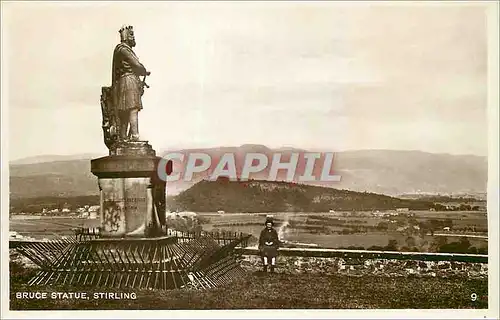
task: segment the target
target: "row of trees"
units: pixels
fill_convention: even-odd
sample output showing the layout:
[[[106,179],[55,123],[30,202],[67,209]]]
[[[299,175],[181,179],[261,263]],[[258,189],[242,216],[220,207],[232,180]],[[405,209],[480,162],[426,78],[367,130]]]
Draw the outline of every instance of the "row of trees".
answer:
[[[488,250],[487,246],[483,246],[479,248],[473,247],[470,242],[466,237],[462,237],[457,241],[448,243],[447,237],[437,237],[434,243],[435,248],[436,252],[451,253],[459,253],[482,254],[487,254]]]
[[[488,254],[488,250],[487,246],[482,246],[478,248],[471,245],[470,241],[465,236],[456,241],[448,243],[447,237],[437,237],[426,250],[421,250],[425,248],[419,245],[414,237],[409,237],[405,239],[404,244],[400,245],[397,240],[391,239],[386,246],[371,246],[367,248],[360,246],[352,246],[346,247],[343,249],[358,250],[390,251],[418,252],[423,251],[427,252],[452,253],[477,254]]]
[[[437,211],[478,211],[482,208],[481,207],[476,205],[470,205],[462,203],[463,204],[455,205],[441,205],[443,204],[436,203],[433,208]]]
[[[202,224],[205,224],[210,222],[209,218],[198,216],[185,216],[173,217],[169,216],[166,220],[166,226],[171,229],[183,232],[199,232],[203,230]]]

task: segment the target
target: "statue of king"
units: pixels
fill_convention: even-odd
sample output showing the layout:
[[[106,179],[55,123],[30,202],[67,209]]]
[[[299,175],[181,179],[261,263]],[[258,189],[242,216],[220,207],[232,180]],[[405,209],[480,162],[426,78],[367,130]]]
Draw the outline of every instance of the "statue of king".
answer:
[[[119,30],[121,43],[116,46],[113,53],[112,74],[112,101],[118,117],[119,127],[119,140],[139,141],[138,112],[143,108],[141,98],[144,92],[144,87],[147,86],[145,79],[150,73],[139,60],[132,48],[136,45],[134,33],[132,26],[124,26]],[[144,77],[141,82],[140,76]]]

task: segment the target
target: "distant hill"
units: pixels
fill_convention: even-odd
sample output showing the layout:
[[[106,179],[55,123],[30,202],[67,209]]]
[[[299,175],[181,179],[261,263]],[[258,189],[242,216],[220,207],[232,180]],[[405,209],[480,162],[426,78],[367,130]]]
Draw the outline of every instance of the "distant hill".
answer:
[[[368,150],[348,151],[335,153],[333,171],[343,177],[340,182],[319,183],[315,182],[311,184],[343,189],[373,192],[391,195],[399,195],[407,193],[452,194],[474,194],[486,192],[487,178],[487,157],[463,155],[436,154],[417,151]],[[206,179],[213,170],[224,153],[235,153],[236,163],[242,163],[246,153],[266,153],[270,165],[273,154],[281,151],[283,162],[288,161],[292,152],[307,152],[307,150],[291,148],[271,149],[261,145],[246,144],[239,147],[227,147],[200,149],[190,149],[170,152],[181,152],[186,154],[192,152],[204,152],[210,154],[212,162],[210,169],[195,176],[198,181]],[[254,179],[267,180],[270,166],[250,178]],[[306,164],[304,157],[299,157],[298,169],[303,171]],[[285,180],[286,172],[278,171],[278,180]],[[241,167],[237,167],[237,173],[241,173]],[[315,152],[326,152],[326,150]]]
[[[436,194],[464,194],[485,193],[487,188],[487,180],[488,174],[486,157],[466,155],[435,154],[417,151],[367,150],[369,151],[359,151],[343,152],[339,154],[335,163],[339,173],[342,177],[341,187],[354,190],[364,190],[387,194],[397,195],[405,193],[420,193],[424,192]]]
[[[9,165],[15,165],[32,164],[50,162],[62,161],[81,160],[86,160],[90,159],[105,156],[101,154],[85,153],[86,154],[63,155],[42,155],[30,157],[23,158],[11,161]]]
[[[50,196],[68,197],[90,195],[97,195],[99,191],[97,183],[97,179],[90,171],[90,160],[74,160],[70,161],[59,161],[43,163],[38,163],[22,165],[10,165],[10,193],[11,199]]]
[[[333,170],[342,176],[342,181],[319,185],[356,191],[364,191],[392,195],[428,193],[445,195],[456,194],[468,195],[486,192],[487,174],[487,160],[484,156],[435,154],[417,151],[362,150],[341,152],[335,154]],[[69,156],[47,156],[16,160],[10,164],[10,190],[11,198],[19,198],[47,196],[77,196],[98,194],[97,178],[90,173],[90,159],[103,155],[75,155],[73,159]],[[243,159],[248,152],[264,152],[270,159],[275,151],[283,154],[282,161],[286,161],[291,152],[303,152],[307,150],[290,148],[270,149],[265,146],[248,144],[237,147],[179,150],[184,153],[193,152],[206,152],[212,156],[212,166],[209,171],[214,169],[222,154],[230,152],[235,153],[237,161]],[[195,175],[194,181],[181,181],[169,183],[168,194],[173,195],[187,189],[197,182],[207,178],[208,173]],[[269,168],[251,178],[266,180],[269,173]],[[304,159],[300,159],[298,167],[303,169],[305,165]],[[285,179],[284,172],[279,170],[278,179]]]
[[[353,210],[394,209],[404,207],[414,210],[427,210],[435,206],[430,202],[418,200],[401,199],[373,193],[359,192],[284,182],[276,182],[251,180],[246,182],[236,181],[230,181],[224,177],[215,181],[202,181],[197,183],[192,187],[180,193],[169,206],[172,209],[202,212],[214,212],[220,210],[227,212],[284,212],[291,211],[296,212],[300,211],[309,212],[327,212],[331,210]]]

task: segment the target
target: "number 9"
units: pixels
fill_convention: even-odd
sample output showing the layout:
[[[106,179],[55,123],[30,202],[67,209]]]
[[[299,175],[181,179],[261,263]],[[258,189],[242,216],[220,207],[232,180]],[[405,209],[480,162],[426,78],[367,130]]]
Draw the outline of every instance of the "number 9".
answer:
[[[477,299],[477,294],[476,293],[472,293],[471,295],[471,299],[472,301],[476,301]]]

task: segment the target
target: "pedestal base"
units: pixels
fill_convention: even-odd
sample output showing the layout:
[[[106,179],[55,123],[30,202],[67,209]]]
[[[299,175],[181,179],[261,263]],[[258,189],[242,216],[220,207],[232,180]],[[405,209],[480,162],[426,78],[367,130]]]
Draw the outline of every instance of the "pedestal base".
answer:
[[[110,156],[116,155],[135,156],[150,156],[154,157],[156,154],[151,145],[149,145],[148,141],[122,141],[114,144],[112,149],[110,147]]]
[[[153,156],[141,155],[115,155],[91,160],[91,172],[98,177],[98,183],[100,191],[100,211],[101,231],[103,236],[116,237],[144,237],[160,229],[165,223],[165,193],[166,183],[157,178],[157,163],[161,158]]]

